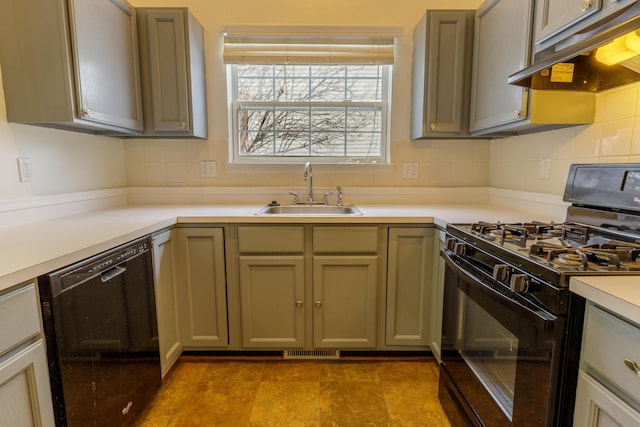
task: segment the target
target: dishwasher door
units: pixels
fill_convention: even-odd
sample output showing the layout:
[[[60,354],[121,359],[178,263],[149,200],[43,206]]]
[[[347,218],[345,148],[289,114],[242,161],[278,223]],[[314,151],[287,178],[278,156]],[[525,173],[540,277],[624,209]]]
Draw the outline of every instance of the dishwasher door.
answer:
[[[136,420],[161,384],[160,365],[151,256],[149,238],[144,238],[127,244],[40,278],[39,283],[57,426],[111,425],[118,426],[134,425]]]

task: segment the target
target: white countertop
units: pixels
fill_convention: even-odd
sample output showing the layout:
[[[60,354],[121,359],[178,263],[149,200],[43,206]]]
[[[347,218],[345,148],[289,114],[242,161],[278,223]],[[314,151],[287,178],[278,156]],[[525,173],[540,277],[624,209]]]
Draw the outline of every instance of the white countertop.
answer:
[[[536,219],[534,213],[482,204],[386,205],[359,205],[362,216],[339,217],[259,216],[253,214],[264,205],[133,205],[95,211],[13,226],[0,228],[0,292],[4,290],[139,237],[146,235],[178,223],[208,223],[217,224],[240,223],[399,223],[434,224],[443,227],[448,223],[467,223],[482,219],[496,221],[511,222]]]
[[[640,276],[627,275],[629,276],[579,276],[570,278],[570,290],[600,306],[628,319],[640,325]]]

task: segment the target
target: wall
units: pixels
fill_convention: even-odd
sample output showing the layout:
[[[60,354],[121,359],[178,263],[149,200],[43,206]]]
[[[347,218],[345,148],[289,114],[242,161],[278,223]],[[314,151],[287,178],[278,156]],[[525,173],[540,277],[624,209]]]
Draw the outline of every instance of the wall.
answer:
[[[477,8],[481,0],[348,0],[301,1],[297,0],[238,0],[223,2],[200,0],[129,0],[135,6],[187,6],[205,29],[206,66],[209,124],[209,141],[175,140],[126,140],[125,145],[128,182],[130,186],[281,186],[304,185],[302,178],[302,164],[293,166],[231,167],[225,164],[228,159],[228,129],[225,67],[222,63],[222,31],[225,25],[238,24],[295,25],[376,25],[402,26],[404,33],[397,46],[397,61],[394,67],[392,96],[391,147],[390,155],[394,167],[314,166],[314,186],[342,186],[486,186],[489,182],[489,142],[485,140],[475,141],[410,141],[409,134],[411,84],[411,57],[413,29],[427,8]],[[199,178],[199,164],[200,160],[215,160],[217,164],[217,178]],[[402,179],[402,161],[419,161],[419,179]]]
[[[7,123],[7,118],[3,86],[0,78],[0,201],[73,192],[126,186],[124,147],[121,139],[48,129],[20,124]],[[29,157],[32,161],[32,181],[23,183],[19,181],[17,157]]]
[[[595,119],[593,124],[491,141],[490,185],[494,187],[559,195],[563,193],[569,167],[572,163],[640,163],[640,82],[599,93],[597,97]],[[550,174],[548,180],[540,179],[540,165],[543,158],[550,158]]]

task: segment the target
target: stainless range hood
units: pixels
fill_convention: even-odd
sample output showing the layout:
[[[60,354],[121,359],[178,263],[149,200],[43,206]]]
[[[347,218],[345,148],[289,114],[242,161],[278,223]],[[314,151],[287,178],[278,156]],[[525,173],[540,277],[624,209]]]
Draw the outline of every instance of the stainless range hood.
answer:
[[[595,58],[597,49],[615,40],[637,31],[640,37],[640,3],[636,3],[619,11],[606,19],[591,26],[579,32],[536,54],[532,65],[509,76],[508,83],[535,89],[554,89],[575,90],[595,92],[630,83],[640,81],[640,56],[636,56],[618,64],[606,65]]]

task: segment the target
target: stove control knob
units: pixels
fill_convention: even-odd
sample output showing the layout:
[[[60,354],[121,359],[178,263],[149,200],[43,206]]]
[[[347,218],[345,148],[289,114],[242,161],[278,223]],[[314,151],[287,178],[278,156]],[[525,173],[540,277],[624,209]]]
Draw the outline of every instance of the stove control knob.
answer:
[[[448,237],[445,242],[446,249],[453,251],[456,243],[456,239]]]
[[[510,291],[518,293],[525,293],[528,291],[530,282],[528,276],[524,274],[512,274],[510,281]]]
[[[492,276],[494,280],[499,281],[506,281],[509,277],[510,270],[508,265],[504,264],[496,264],[495,266],[494,264],[493,272]]]
[[[464,243],[456,242],[454,248],[454,253],[458,256],[464,256],[466,252],[466,244]]]

